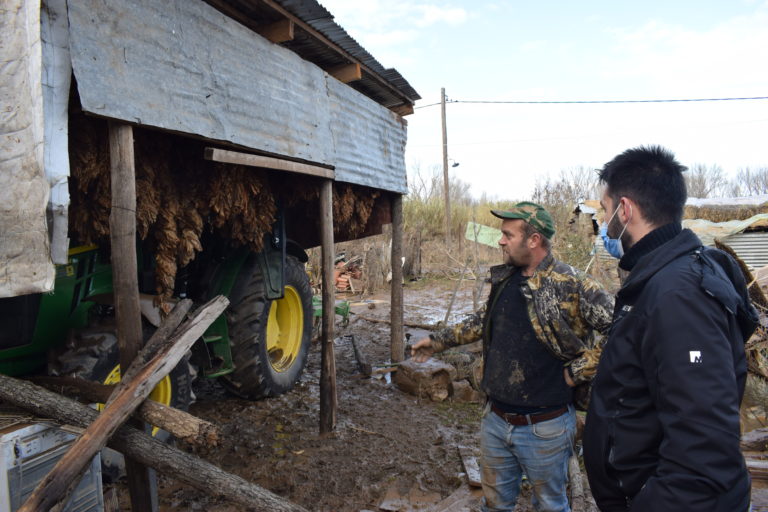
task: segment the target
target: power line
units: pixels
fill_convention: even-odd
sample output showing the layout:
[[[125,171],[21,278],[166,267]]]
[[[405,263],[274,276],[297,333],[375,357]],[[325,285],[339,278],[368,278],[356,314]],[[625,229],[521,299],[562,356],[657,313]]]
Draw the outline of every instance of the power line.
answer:
[[[697,98],[675,99],[653,99],[631,100],[572,100],[560,101],[538,100],[522,100],[518,101],[512,100],[508,101],[504,100],[446,100],[447,103],[484,104],[590,104],[622,104],[645,103],[665,103],[688,102],[740,101],[753,100],[767,100],[768,96],[761,96],[759,97],[738,97],[716,98]],[[440,105],[440,102],[430,104],[416,107],[415,109]]]

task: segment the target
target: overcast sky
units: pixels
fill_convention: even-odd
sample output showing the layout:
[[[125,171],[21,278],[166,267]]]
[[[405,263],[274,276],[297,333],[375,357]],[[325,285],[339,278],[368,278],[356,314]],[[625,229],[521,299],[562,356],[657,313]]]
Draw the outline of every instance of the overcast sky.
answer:
[[[406,159],[408,170],[442,168],[440,106],[424,106],[440,101],[440,88],[445,86],[448,99],[464,101],[553,101],[677,99],[768,96],[768,0],[649,0],[638,2],[553,0],[549,1],[417,0],[320,0],[342,27],[386,67],[395,67],[422,96],[413,115],[408,116],[409,135]],[[622,150],[642,144],[660,144],[672,150],[684,164],[720,165],[730,176],[740,167],[768,167],[768,100],[605,105],[517,105],[448,103],[447,110],[449,157],[461,164],[450,172],[471,185],[474,196],[484,192],[500,199],[526,198],[538,179],[572,167],[598,168]]]

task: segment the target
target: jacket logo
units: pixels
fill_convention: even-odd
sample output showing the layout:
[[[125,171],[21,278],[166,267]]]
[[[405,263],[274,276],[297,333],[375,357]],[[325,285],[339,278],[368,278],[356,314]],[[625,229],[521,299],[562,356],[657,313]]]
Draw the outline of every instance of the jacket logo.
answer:
[[[690,351],[689,354],[691,363],[702,363],[701,351]]]
[[[626,312],[630,312],[632,310],[633,306],[631,305],[625,305],[622,307],[622,311]]]

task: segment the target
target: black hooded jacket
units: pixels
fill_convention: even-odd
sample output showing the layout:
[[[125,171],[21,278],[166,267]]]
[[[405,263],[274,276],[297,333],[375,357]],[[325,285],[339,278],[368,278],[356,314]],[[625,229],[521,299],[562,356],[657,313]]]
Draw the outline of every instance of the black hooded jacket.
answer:
[[[703,247],[694,233],[671,223],[651,233],[660,242],[641,251],[617,297],[613,325],[598,366],[583,438],[585,463],[593,494],[601,511],[664,512],[743,512],[749,507],[750,481],[740,449],[739,408],[746,380],[745,339],[753,333],[756,316],[747,296],[744,279],[735,261],[724,252]]]

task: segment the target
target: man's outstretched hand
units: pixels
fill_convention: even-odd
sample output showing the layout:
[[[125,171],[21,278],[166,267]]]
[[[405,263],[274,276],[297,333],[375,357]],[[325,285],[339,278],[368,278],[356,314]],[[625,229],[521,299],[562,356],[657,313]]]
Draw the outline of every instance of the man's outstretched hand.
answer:
[[[433,347],[431,338],[426,337],[419,340],[411,346],[411,357],[418,363],[422,363],[428,360],[435,352]]]

